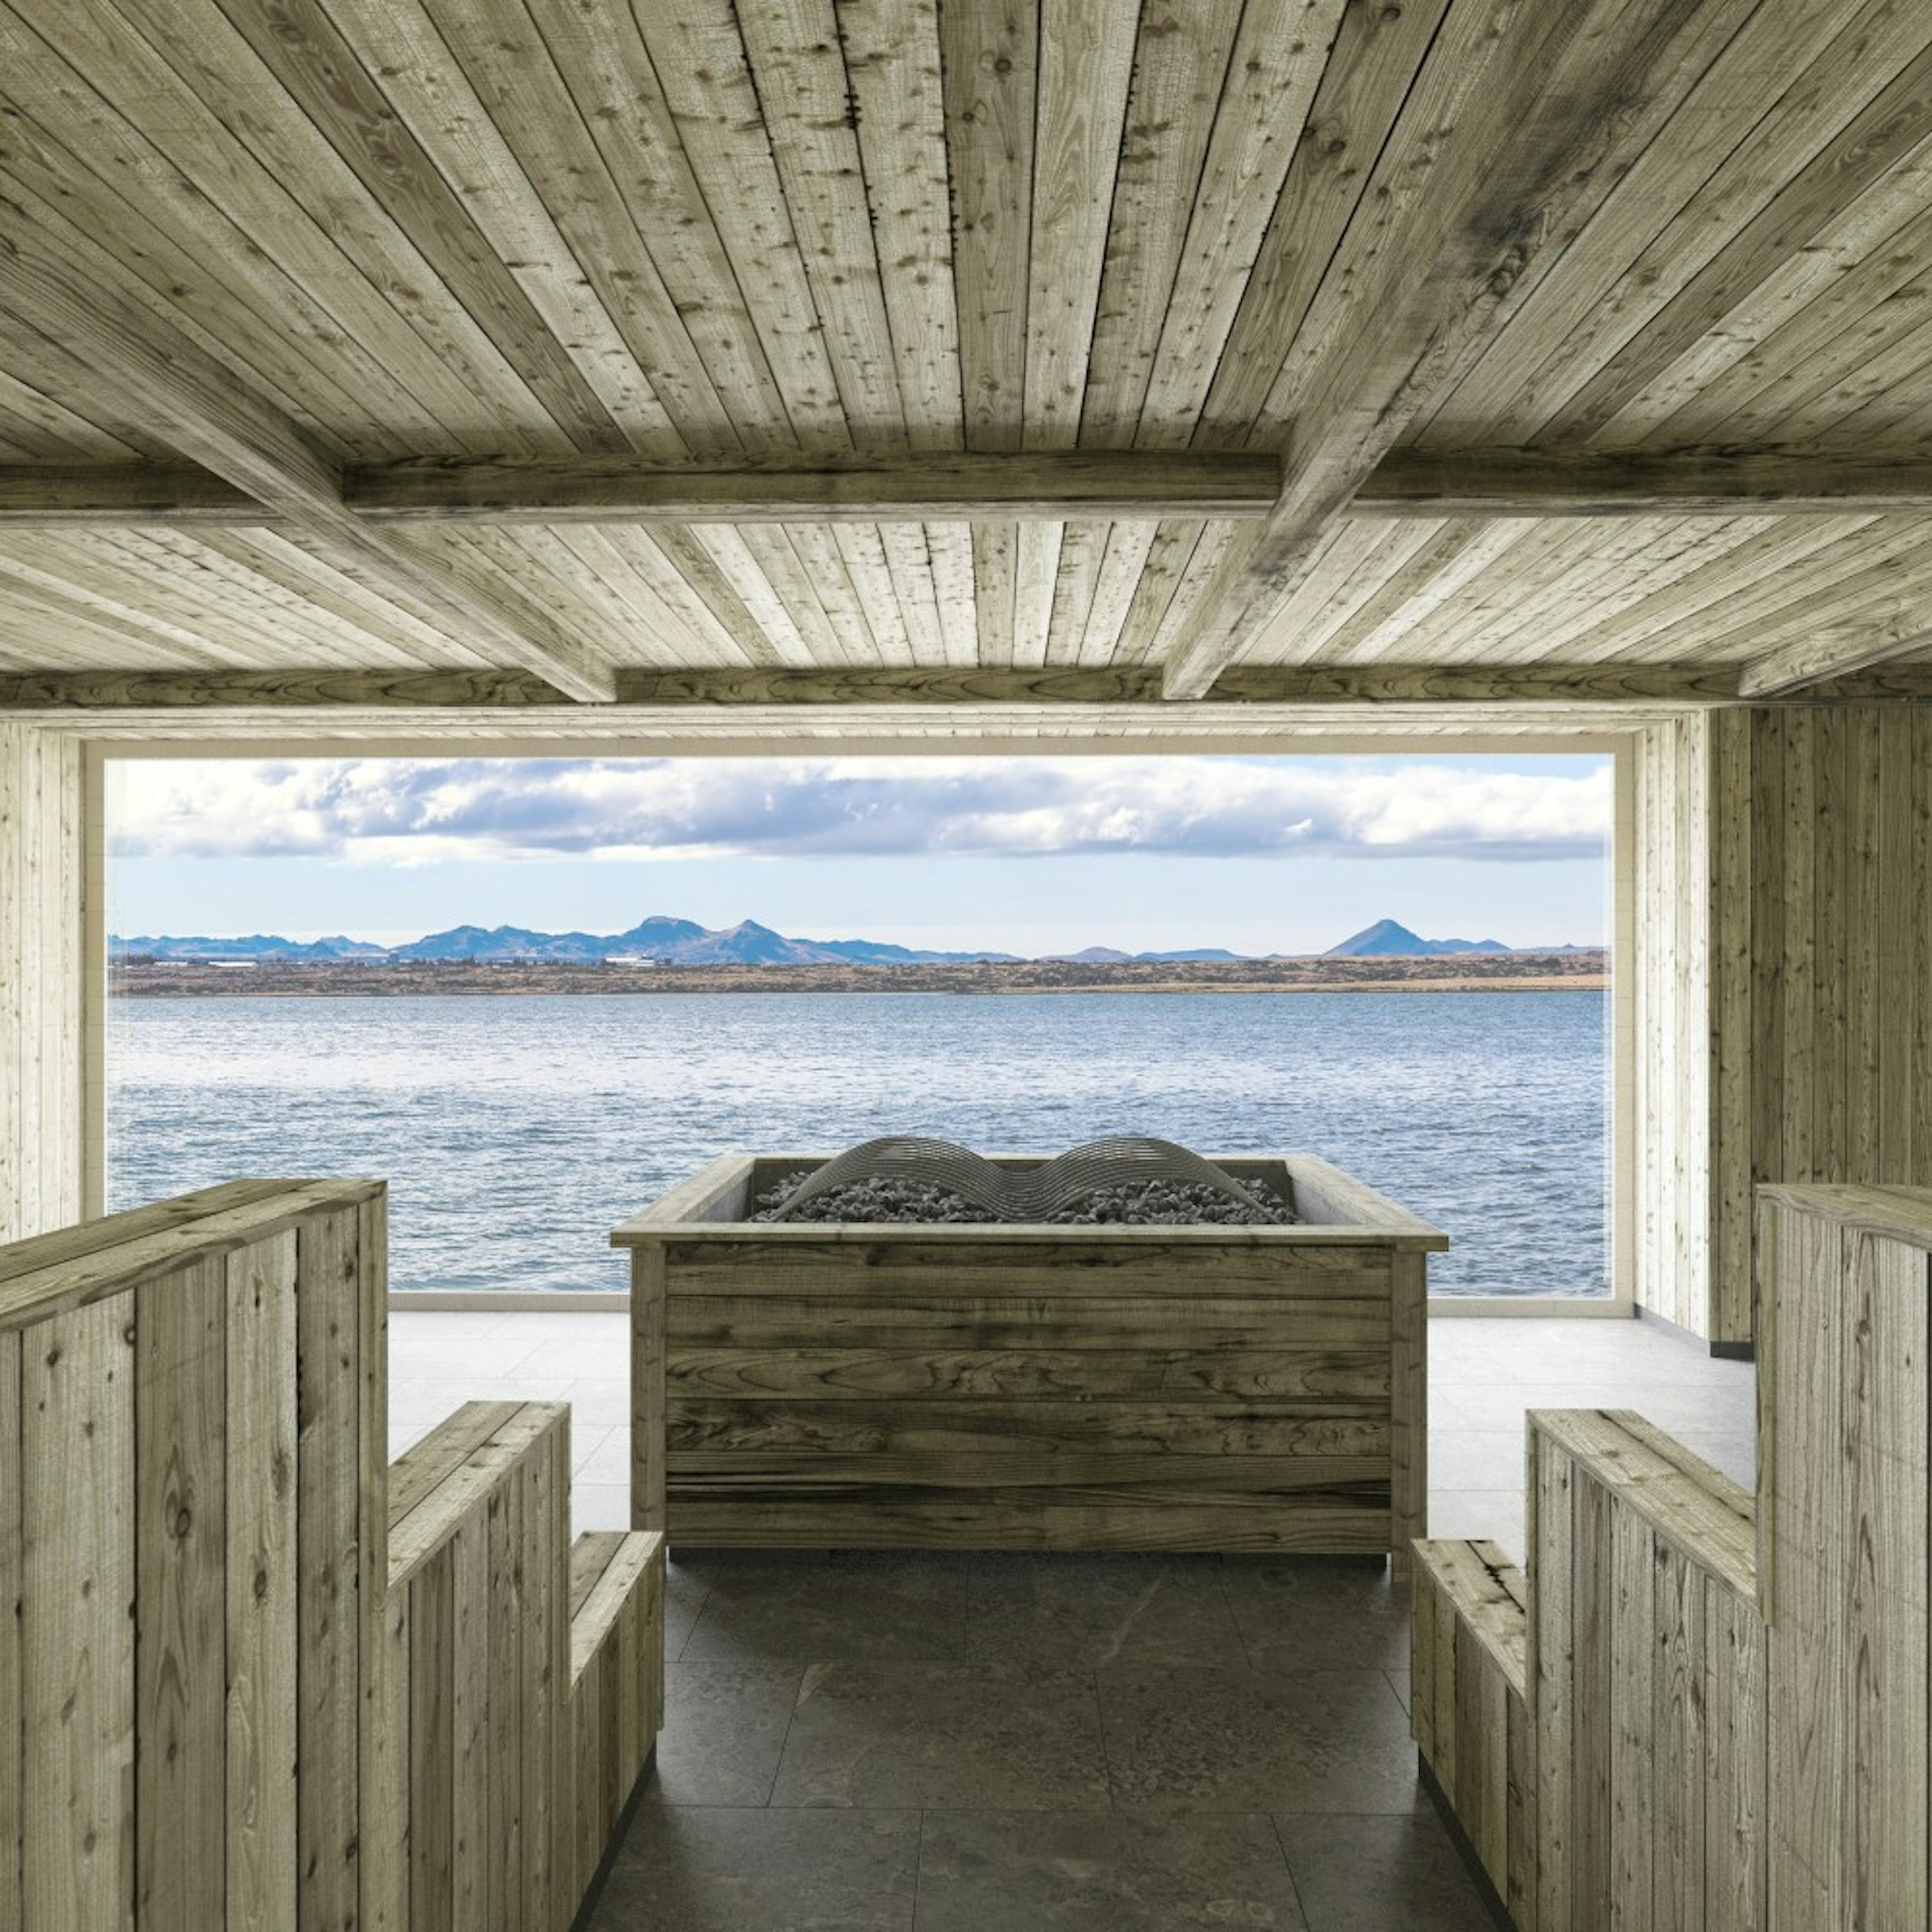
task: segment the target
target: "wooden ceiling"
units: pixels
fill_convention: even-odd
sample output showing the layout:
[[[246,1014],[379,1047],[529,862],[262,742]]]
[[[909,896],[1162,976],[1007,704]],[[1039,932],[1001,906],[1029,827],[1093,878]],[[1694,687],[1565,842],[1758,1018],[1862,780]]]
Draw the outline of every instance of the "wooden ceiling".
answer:
[[[232,702],[262,693],[559,695],[940,692],[1194,698],[1522,692],[1771,695],[1932,651],[1932,9],[1919,0],[0,0],[0,704]]]

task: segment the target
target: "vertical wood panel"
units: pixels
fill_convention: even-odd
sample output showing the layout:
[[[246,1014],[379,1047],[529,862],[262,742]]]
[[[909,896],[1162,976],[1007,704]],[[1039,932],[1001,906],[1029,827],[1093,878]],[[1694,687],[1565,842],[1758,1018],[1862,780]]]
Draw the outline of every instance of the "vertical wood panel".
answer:
[[[446,1614],[454,1666],[451,1695],[453,1729],[452,1850],[453,1918],[458,1928],[483,1925],[488,1914],[492,1850],[488,1774],[491,1739],[488,1605],[490,1587],[489,1529],[485,1512],[479,1508],[460,1526],[450,1546],[452,1581]]]
[[[0,724],[0,932],[7,942],[0,949],[0,1241],[14,1240],[75,1221],[82,1214],[84,1141],[82,926],[84,881],[82,759],[77,738],[31,726]]]
[[[236,1932],[285,1932],[296,1924],[296,1236],[292,1230],[232,1256],[226,1268],[228,1540],[226,1600],[228,1667],[226,1856],[230,1909]]]
[[[1410,1539],[1426,1536],[1428,1496],[1426,1256],[1420,1252],[1396,1251],[1391,1256],[1390,1303],[1391,1456],[1390,1484],[1392,1580],[1399,1587],[1411,1574]]]
[[[298,1754],[302,1770],[298,1792],[298,1923],[302,1932],[353,1932],[359,1903],[358,1780],[362,1606],[359,1591],[360,1364],[358,1358],[357,1216],[353,1210],[310,1218],[298,1232]]]
[[[460,1786],[454,1729],[454,1703],[462,1682],[454,1670],[453,1614],[456,1550],[448,1546],[435,1554],[410,1582],[411,1932],[457,1932],[453,1897],[455,1848],[454,1796]],[[480,1923],[480,1915],[462,1922],[466,1925]]]
[[[1571,1756],[1570,1898],[1580,1928],[1591,1922],[1585,1915],[1613,1897],[1613,1694],[1617,1679],[1613,1643],[1615,1576],[1612,1562],[1610,1514],[1604,1492],[1577,1472],[1573,1494],[1575,1529],[1572,1560],[1574,1674]]]
[[[218,1256],[143,1286],[136,1298],[134,1490],[135,1544],[136,1902],[142,1932],[200,1932],[226,1922],[226,1817],[214,1794],[225,1792],[226,1779],[226,1269]]]
[[[1868,1234],[1849,1240],[1850,1304],[1843,1367],[1849,1494],[1840,1533],[1850,1545],[1844,1606],[1846,1812],[1839,1835],[1848,1924],[1858,1932],[1911,1932],[1928,1923],[1928,1706],[1927,1257],[1922,1251]]]
[[[1748,1162],[1727,1157],[1730,1150],[1749,1145],[1754,1057],[1737,1051],[1737,1043],[1749,1038],[1756,1008],[1754,997],[1753,894],[1740,884],[1754,877],[1760,842],[1752,806],[1753,740],[1751,718],[1742,711],[1726,711],[1713,718],[1714,770],[1709,828],[1712,856],[1707,877],[1711,933],[1708,1036],[1702,1050],[1710,1062],[1712,1114],[1705,1146],[1711,1178],[1708,1334],[1720,1340],[1750,1335],[1754,1312],[1751,1261],[1754,1174]],[[1688,1327],[1701,1331],[1695,1309]]]
[[[489,1586],[487,1611],[488,1693],[487,1772],[488,1798],[488,1885],[483,1923],[490,1932],[519,1932],[524,1904],[525,1821],[521,1789],[524,1631],[521,1567],[524,1494],[520,1483],[513,1480],[492,1491],[487,1508]]]
[[[1574,1845],[1572,1837],[1576,1806],[1572,1742],[1575,1724],[1575,1654],[1573,1595],[1575,1569],[1574,1517],[1570,1460],[1538,1438],[1532,1448],[1532,1540],[1529,1544],[1528,1692],[1533,1711],[1538,1788],[1536,1820],[1535,1924],[1553,1932],[1566,1932],[1572,1918]]]
[[[546,1432],[524,1460],[520,1477],[522,1516],[519,1567],[524,1646],[520,1779],[524,1862],[522,1923],[549,1924],[554,1921],[553,1864],[553,1717],[555,1700],[567,1682],[557,1667],[555,1646],[568,1585],[555,1514],[558,1478],[556,1459],[560,1447],[568,1454],[568,1421]]]
[[[411,1596],[406,1587],[390,1593],[374,1622],[371,1640],[365,1653],[360,1751],[362,1778],[361,1904],[362,1932],[411,1932],[410,1834],[412,1736],[410,1707]]]
[[[21,1336],[10,1332],[0,1335],[0,1629],[8,1640],[0,1643],[0,1924],[20,1927],[24,1922],[21,1892],[21,1858],[24,1820],[22,1739],[22,1494],[24,1471],[21,1403]]]
[[[1422,1759],[1432,1763],[1437,1750],[1435,1696],[1436,1649],[1434,1633],[1438,1612],[1438,1594],[1433,1570],[1427,1565],[1418,1565],[1413,1574],[1410,1606],[1412,1629],[1410,1716],[1411,1736]]]
[[[666,1257],[661,1245],[640,1246],[633,1251],[632,1269],[632,1482],[631,1522],[633,1529],[663,1532],[667,1527],[665,1445]]]
[[[23,1344],[23,1570],[33,1584],[25,1598],[22,1634],[23,1758],[34,1770],[26,1786],[22,1924],[38,1932],[114,1932],[133,1924],[134,1655],[129,1607],[135,1593],[132,1291],[37,1324]]]
[[[1703,1932],[1707,1846],[1705,1808],[1706,1750],[1705,1605],[1703,1572],[1660,1539],[1655,1545],[1651,1637],[1655,1670],[1650,1730],[1654,1759],[1654,1844],[1649,1922],[1657,1932]]]
[[[1766,1706],[1766,1636],[1755,1608],[1714,1580],[1706,1587],[1706,1621],[1708,1748],[1704,1809],[1706,1862],[1703,1924],[1708,1932],[1766,1932],[1768,1845],[1765,1804],[1768,1745]]]
[[[1658,1792],[1652,1730],[1657,1651],[1653,1623],[1656,1539],[1648,1525],[1631,1510],[1610,1510],[1608,1544],[1611,1586],[1610,1730],[1610,1925],[1636,1932],[1648,1926],[1652,1910]]]

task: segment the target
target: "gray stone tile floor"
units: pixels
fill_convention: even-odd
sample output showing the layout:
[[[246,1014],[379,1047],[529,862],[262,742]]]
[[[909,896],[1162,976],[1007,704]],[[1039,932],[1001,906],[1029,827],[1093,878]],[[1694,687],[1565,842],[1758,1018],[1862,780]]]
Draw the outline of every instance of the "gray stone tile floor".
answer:
[[[1380,1562],[1347,1558],[681,1552],[669,1572],[667,1718],[656,1766],[590,1922],[592,1932],[1153,1932],[1153,1928],[1234,1926],[1302,1932],[1483,1932],[1492,1921],[1418,1783],[1407,1724],[1408,1619]],[[1753,1483],[1754,1374],[1750,1364],[1715,1360],[1653,1323],[1445,1318],[1430,1324],[1432,1534],[1490,1536],[1521,1558],[1523,1412],[1534,1406],[1622,1406],[1642,1412],[1748,1486]],[[626,1334],[614,1314],[401,1314],[392,1316],[392,1441],[398,1450],[466,1398],[513,1396],[572,1402],[576,1526],[622,1527],[627,1515]]]

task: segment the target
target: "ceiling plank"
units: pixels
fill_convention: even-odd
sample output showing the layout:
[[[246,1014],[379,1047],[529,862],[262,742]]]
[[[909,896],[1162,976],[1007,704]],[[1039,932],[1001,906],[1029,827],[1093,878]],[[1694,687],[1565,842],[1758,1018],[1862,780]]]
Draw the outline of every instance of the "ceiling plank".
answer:
[[[1740,695],[1760,700],[1809,692],[1811,687],[1907,658],[1932,656],[1932,627],[1923,613],[1899,615],[1890,622],[1854,629],[1835,628],[1809,635],[1746,664],[1738,680]]]
[[[288,670],[87,671],[0,675],[0,715],[124,712],[332,711],[455,709],[543,712],[566,706],[560,694],[529,672],[490,670],[364,671],[312,668]],[[1728,705],[1744,702],[1736,666],[1550,664],[1509,666],[1239,667],[1218,682],[1208,704],[1230,713],[1256,706],[1478,708],[1522,706],[1550,709]],[[893,669],[818,667],[619,670],[616,703],[629,707],[680,709],[790,706],[1120,706],[1170,711],[1156,667]],[[1932,669],[1910,669],[1834,685],[1827,694],[1833,701],[1932,700]]]
[[[377,588],[423,622],[549,680],[573,698],[608,700],[612,689],[610,667],[524,600],[515,609],[479,596],[436,560],[366,525],[342,501],[340,475],[284,415],[244,388],[230,372],[183,337],[166,340],[164,325],[52,259],[14,206],[0,200],[0,260],[5,266],[4,308],[31,332],[71,344],[93,359],[97,385],[129,421],[140,421],[187,457],[284,517],[326,547],[331,560]]]
[[[1631,10],[1610,4],[1539,8],[1515,0],[1462,0],[1452,8],[1375,170],[1342,247],[1359,272],[1330,275],[1305,322],[1307,410],[1291,436],[1282,498],[1257,542],[1232,552],[1195,632],[1166,664],[1168,695],[1185,700],[1206,692],[1270,614],[1286,602],[1328,529],[1418,414],[1465,373],[1511,312],[1511,296],[1604,196],[1750,8],[1741,0],[1706,6],[1675,0]]]
[[[1932,456],[1828,455],[1772,449],[1721,448],[1654,452],[1546,451],[1531,448],[1396,449],[1384,456],[1349,503],[1348,514],[1365,518],[1603,518],[1658,515],[1859,514],[1932,509]]]

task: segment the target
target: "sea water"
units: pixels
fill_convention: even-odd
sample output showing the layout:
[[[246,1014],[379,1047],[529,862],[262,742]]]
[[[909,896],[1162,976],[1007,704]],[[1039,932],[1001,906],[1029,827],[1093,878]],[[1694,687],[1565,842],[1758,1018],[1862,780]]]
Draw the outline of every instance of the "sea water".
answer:
[[[382,1175],[390,1183],[392,1285],[400,1289],[586,1290],[622,1287],[626,1264],[605,1245],[608,1229],[722,1152],[835,1150],[883,1133],[938,1135],[984,1152],[1057,1152],[1104,1135],[1150,1133],[1210,1153],[1310,1152],[1334,1162],[1448,1231],[1453,1250],[1430,1262],[1437,1293],[1585,1297],[1606,1292],[1609,1091],[1605,994],[1595,992],[1374,994],[748,994],[131,998],[112,1002],[109,1039],[110,1206],[124,1207],[236,1176]]]

